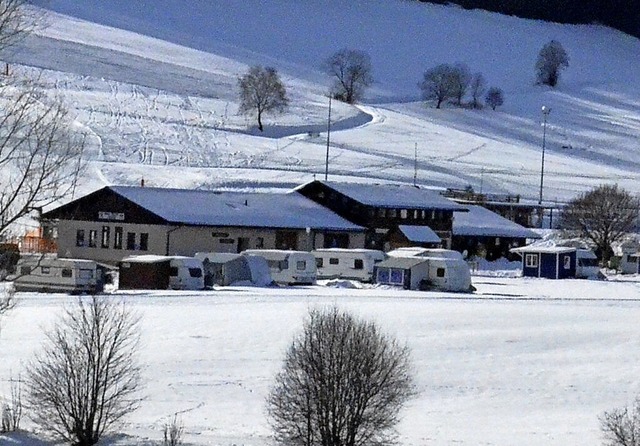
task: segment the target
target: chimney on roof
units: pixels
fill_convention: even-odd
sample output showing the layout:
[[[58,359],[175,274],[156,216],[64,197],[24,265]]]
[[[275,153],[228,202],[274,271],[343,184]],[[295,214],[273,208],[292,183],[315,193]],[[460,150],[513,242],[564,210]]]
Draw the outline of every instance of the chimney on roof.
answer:
[[[244,205],[247,206],[248,206],[248,200],[245,200],[245,201]]]
[[[140,186],[140,187],[144,187],[145,185],[145,181],[143,176],[141,179]]]

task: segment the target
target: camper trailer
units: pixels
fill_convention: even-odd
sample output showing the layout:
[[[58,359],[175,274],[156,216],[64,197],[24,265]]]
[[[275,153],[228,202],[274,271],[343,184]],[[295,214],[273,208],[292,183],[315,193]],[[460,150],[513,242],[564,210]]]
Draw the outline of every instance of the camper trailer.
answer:
[[[576,252],[576,277],[581,278],[594,279],[603,277],[599,267],[598,258],[592,250],[588,249],[578,248]]]
[[[314,284],[317,277],[317,272],[315,258],[311,253],[303,251],[258,249],[245,250],[241,253],[253,256],[259,256],[264,258],[267,262],[272,278],[276,283],[288,285],[297,284]]]
[[[432,289],[457,292],[468,292],[473,290],[469,266],[458,251],[443,249],[421,248],[400,248],[386,253],[389,257],[386,261],[380,262],[376,274],[376,283],[385,283],[386,274],[383,270],[381,278],[380,268],[386,268],[390,275],[396,267],[395,263],[401,266],[406,264],[410,265],[405,273],[410,273],[410,280],[403,283],[406,289]],[[423,260],[423,262],[416,261],[403,263],[400,259],[407,259],[405,258]],[[394,282],[398,281],[397,273]]]
[[[119,289],[162,289],[185,290],[199,290],[204,289],[204,278],[202,261],[191,257],[174,256],[141,255],[124,258],[119,264]]]
[[[316,259],[317,275],[318,279],[332,279],[337,278],[358,280],[364,282],[372,282],[374,265],[386,258],[384,252],[379,250],[361,249],[325,248],[327,249],[317,249],[311,252]]]
[[[206,287],[211,287],[215,285],[226,286],[231,285],[237,282],[249,282],[253,285],[260,286],[266,286],[274,282],[271,278],[269,268],[265,259],[259,256],[251,256],[242,254],[211,252],[198,252],[193,256],[203,262],[204,282]]]
[[[15,275],[8,278],[13,280],[15,291],[55,292],[79,293],[91,293],[102,292],[104,285],[104,269],[91,260],[60,258],[48,255],[24,256],[17,262]]]

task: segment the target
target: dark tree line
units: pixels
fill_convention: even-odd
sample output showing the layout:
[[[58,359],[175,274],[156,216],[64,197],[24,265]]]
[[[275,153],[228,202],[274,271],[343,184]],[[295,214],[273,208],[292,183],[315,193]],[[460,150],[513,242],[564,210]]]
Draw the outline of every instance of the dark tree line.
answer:
[[[538,0],[534,1],[528,0],[417,0],[426,3],[446,4],[453,3],[468,9],[481,9],[524,18],[535,19],[563,23],[580,24],[601,23],[640,38],[640,0]]]

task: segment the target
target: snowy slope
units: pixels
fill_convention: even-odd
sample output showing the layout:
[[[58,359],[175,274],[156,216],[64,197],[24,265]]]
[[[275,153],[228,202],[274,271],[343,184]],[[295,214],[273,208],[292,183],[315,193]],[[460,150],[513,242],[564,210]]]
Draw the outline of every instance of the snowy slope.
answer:
[[[613,182],[639,193],[640,73],[640,40],[600,26],[571,26],[518,19],[485,12],[409,2],[324,0],[315,2],[261,1],[189,2],[188,15],[181,0],[159,0],[154,2],[50,0],[51,9],[80,18],[51,14],[48,27],[29,39],[12,60],[46,70],[43,75],[52,91],[62,93],[77,112],[77,119],[96,134],[91,146],[99,184],[136,184],[143,175],[155,186],[251,187],[301,183],[324,173],[328,104],[326,93],[331,80],[318,69],[322,60],[341,47],[358,48],[371,54],[376,82],[363,105],[355,108],[333,102],[329,169],[332,179],[363,178],[378,181],[413,181],[416,148],[419,183],[443,187],[472,185],[477,190],[516,193],[533,200],[538,196],[542,131],[540,106],[552,108],[547,128],[545,200],[565,200],[585,189],[604,182]],[[498,112],[428,108],[420,100],[417,84],[425,70],[439,63],[461,61],[485,75],[489,84],[505,89],[506,105]],[[291,97],[292,107],[286,115],[269,117],[266,133],[259,134],[252,119],[237,115],[236,79],[255,62],[278,67]],[[556,91],[533,85],[533,66],[540,47],[552,38],[562,41],[572,60]],[[99,185],[87,184],[87,191]]]

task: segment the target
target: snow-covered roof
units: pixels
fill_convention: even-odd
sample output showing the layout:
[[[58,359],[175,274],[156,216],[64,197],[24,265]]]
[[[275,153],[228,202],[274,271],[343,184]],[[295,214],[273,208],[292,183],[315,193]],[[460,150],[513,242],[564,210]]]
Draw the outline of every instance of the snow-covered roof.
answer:
[[[537,239],[541,237],[537,233],[495,213],[481,206],[475,205],[467,205],[469,213],[456,213],[454,217],[452,230],[453,235],[470,236],[508,237]]]
[[[440,243],[441,241],[440,237],[430,228],[428,226],[406,225],[399,225],[398,227],[408,240],[412,242],[423,243]]]
[[[112,186],[110,189],[169,222],[190,225],[256,227],[299,229],[318,229],[360,231],[365,229],[339,216],[328,209],[297,193],[258,193],[224,192],[197,190],[119,186]]]
[[[387,208],[428,209],[446,210],[466,212],[466,208],[444,197],[434,190],[411,185],[402,184],[350,183],[344,182],[318,181],[326,186],[365,205]]]
[[[377,264],[378,267],[397,268],[401,268],[405,269],[413,267],[429,261],[431,259],[424,257],[389,257],[382,261]]]
[[[539,245],[530,245],[511,249],[510,251],[516,253],[543,253],[560,254],[564,253],[575,252],[577,248],[569,247],[557,246]]]

